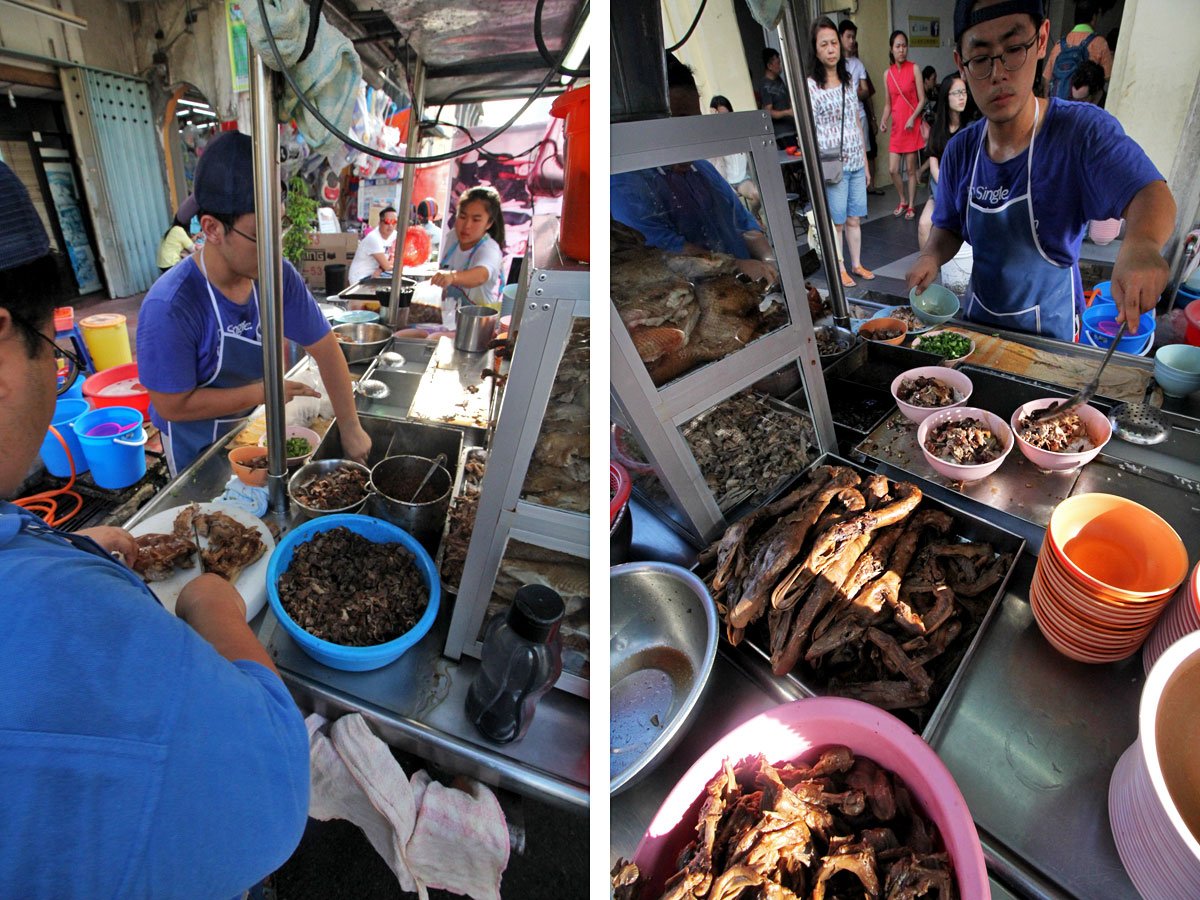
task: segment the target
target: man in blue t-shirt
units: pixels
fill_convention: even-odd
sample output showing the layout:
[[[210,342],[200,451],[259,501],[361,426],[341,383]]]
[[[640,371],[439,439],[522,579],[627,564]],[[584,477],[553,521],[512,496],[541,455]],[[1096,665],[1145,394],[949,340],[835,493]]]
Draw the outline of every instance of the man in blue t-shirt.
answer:
[[[287,861],[306,827],[309,790],[308,739],[303,719],[264,649],[245,622],[246,606],[235,588],[215,574],[202,574],[184,586],[172,617],[131,570],[109,554],[117,550],[132,563],[139,547],[123,528],[102,527],[69,534],[56,530],[17,505],[0,501],[0,600],[5,610],[0,649],[0,898],[232,898]],[[0,162],[0,398],[0,498],[13,496],[25,477],[52,420],[56,398],[55,305],[59,272],[27,192]]]
[[[158,279],[145,296],[138,318],[137,341],[139,378],[151,396],[151,418],[161,433],[172,475],[183,470],[210,445],[241,423],[254,407],[264,402],[262,342],[257,297],[258,256],[251,138],[238,132],[225,132],[210,143],[196,166],[193,193],[205,239],[202,250]],[[284,336],[300,344],[315,361],[335,412],[345,456],[365,463],[372,444],[358,418],[347,363],[328,324],[296,270],[284,260],[282,281]],[[297,396],[320,396],[309,385],[285,380],[285,402]]]
[[[1042,0],[958,0],[955,10],[955,60],[985,118],[958,131],[942,156],[932,233],[907,276],[908,285],[923,291],[966,239],[973,247],[972,279],[962,310],[968,321],[1072,341],[1083,295],[1077,257],[1088,220],[1125,217],[1127,231],[1112,272],[1113,294],[1131,334],[1136,332],[1139,314],[1154,308],[1170,275],[1160,251],[1174,229],[1175,203],[1161,174],[1110,114],[1089,104],[1035,98],[1032,90],[1038,61],[1046,53],[1049,25],[1042,13]]]

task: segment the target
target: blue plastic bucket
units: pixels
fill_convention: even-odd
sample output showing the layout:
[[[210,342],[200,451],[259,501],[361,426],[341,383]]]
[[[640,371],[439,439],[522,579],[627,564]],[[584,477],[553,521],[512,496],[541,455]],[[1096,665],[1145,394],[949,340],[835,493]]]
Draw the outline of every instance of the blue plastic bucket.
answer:
[[[1119,311],[1115,303],[1098,299],[1082,314],[1082,325],[1081,342],[1104,349],[1108,348],[1119,328],[1116,319]],[[1138,355],[1145,353],[1152,343],[1155,329],[1155,316],[1153,311],[1147,311],[1140,316],[1138,325],[1139,329],[1137,334],[1127,335],[1118,342],[1117,350],[1124,353]]]
[[[51,424],[59,433],[65,441],[74,463],[76,474],[88,471],[89,466],[73,426],[76,421],[91,410],[90,402],[82,399],[64,397],[57,400]],[[71,473],[70,463],[62,445],[48,429],[42,443],[40,454],[48,472],[57,477],[69,477]]]
[[[75,420],[75,431],[91,469],[93,480],[97,486],[108,489],[124,488],[139,481],[146,474],[146,466],[144,446],[147,440],[141,411],[130,407],[108,406],[90,412]],[[127,427],[115,434],[89,434],[94,428],[110,424]]]

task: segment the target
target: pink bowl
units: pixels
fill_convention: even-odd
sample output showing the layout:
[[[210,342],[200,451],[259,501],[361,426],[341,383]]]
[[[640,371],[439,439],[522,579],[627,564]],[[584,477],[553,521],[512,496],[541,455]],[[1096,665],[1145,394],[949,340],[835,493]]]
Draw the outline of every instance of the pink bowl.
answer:
[[[698,759],[667,796],[637,848],[633,861],[650,880],[642,896],[658,896],[666,879],[674,873],[677,856],[695,834],[696,816],[706,783],[720,771],[724,759],[735,761],[760,752],[771,762],[798,760],[813,762],[826,747],[841,744],[899,775],[940,833],[951,858],[960,896],[965,900],[981,900],[990,896],[988,878],[979,838],[968,807],[949,770],[928,745],[893,715],[857,700],[823,697],[798,700],[760,714],[724,736]]]
[[[1011,428],[998,415],[979,408],[963,406],[935,411],[919,425],[917,437],[920,448],[927,462],[940,474],[954,481],[966,482],[979,480],[992,474],[1001,466],[1013,448],[1014,438]],[[945,423],[967,418],[974,418],[983,422],[1001,442],[1003,449],[1001,454],[990,462],[974,465],[959,465],[938,458],[926,448],[926,440],[930,432]]]
[[[1010,423],[1018,447],[1022,454],[1040,469],[1055,471],[1070,471],[1092,461],[1101,451],[1111,438],[1112,432],[1111,425],[1104,414],[1090,405],[1085,405],[1075,410],[1083,421],[1089,437],[1094,445],[1093,449],[1077,453],[1052,452],[1035,447],[1021,437],[1020,420],[1033,411],[1046,408],[1052,404],[1059,402],[1058,398],[1046,398],[1025,403],[1014,411]]]
[[[894,379],[890,387],[892,396],[903,415],[911,421],[918,425],[935,412],[963,406],[973,393],[973,384],[967,375],[955,369],[943,366],[921,366],[903,372]],[[936,379],[952,387],[959,399],[946,407],[926,407],[914,406],[899,399],[898,392],[903,381],[923,377]]]

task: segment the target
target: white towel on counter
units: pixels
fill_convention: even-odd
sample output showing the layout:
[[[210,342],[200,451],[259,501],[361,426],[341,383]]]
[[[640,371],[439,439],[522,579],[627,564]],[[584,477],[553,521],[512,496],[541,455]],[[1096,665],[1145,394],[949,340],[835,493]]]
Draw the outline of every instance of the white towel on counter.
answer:
[[[356,713],[339,718],[325,733],[328,721],[315,713],[306,719],[310,740],[311,791],[309,815],[319,820],[342,818],[358,825],[395,874],[402,889],[426,898],[431,887],[486,900],[500,900],[500,881],[509,858],[509,839],[504,815],[494,794],[486,787],[468,779],[455,779],[465,787],[445,787],[421,769],[409,780],[386,744],[372,733],[361,715]]]

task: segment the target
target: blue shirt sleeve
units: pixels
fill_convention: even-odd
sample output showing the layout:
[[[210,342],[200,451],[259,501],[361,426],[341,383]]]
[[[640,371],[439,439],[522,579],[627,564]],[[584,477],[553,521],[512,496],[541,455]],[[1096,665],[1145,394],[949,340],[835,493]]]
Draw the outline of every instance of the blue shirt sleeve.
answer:
[[[300,275],[291,263],[284,259],[283,269],[284,335],[289,339],[305,347],[311,346],[330,332],[331,327]]]
[[[163,393],[183,393],[193,389],[200,383],[198,367],[207,332],[198,305],[188,301],[189,281],[184,275],[183,266],[177,266],[159,279],[148,292],[139,311],[137,327],[138,376],[142,384],[151,390]]]
[[[948,143],[939,162],[939,175],[933,217],[933,225],[966,238],[964,221],[969,171],[967,163],[968,149],[973,149],[979,138],[977,128],[969,127],[955,134]]]
[[[664,196],[656,188],[661,179],[655,170],[644,170],[610,176],[610,210],[613,218],[641,233],[649,246],[677,253],[683,250],[685,239],[671,224]]]
[[[702,174],[709,183],[714,192],[721,196],[721,202],[733,210],[736,227],[743,233],[762,230],[757,221],[742,203],[737,194],[711,163],[705,160],[699,160],[694,163],[695,168]]]

